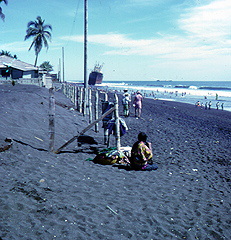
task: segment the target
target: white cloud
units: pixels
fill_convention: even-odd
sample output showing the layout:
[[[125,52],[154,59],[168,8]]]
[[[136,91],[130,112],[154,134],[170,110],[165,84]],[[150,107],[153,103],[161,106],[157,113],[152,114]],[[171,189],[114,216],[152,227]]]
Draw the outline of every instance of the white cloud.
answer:
[[[182,29],[195,37],[205,39],[211,41],[215,41],[219,38],[223,38],[230,37],[231,27],[231,0],[216,0],[207,5],[190,9],[188,9],[188,13],[182,15],[182,18],[179,20],[179,24]]]
[[[28,42],[21,41],[17,41],[17,42],[6,43],[4,44],[0,44],[0,49],[6,50],[12,52],[19,52],[28,51],[29,47],[30,46]]]
[[[199,44],[197,40],[192,39],[166,35],[160,38],[146,39],[142,39],[136,40],[132,39],[127,35],[112,33],[107,34],[91,35],[88,37],[88,41],[92,44],[100,44],[104,45],[110,49],[106,50],[104,54],[109,55],[129,55],[152,56],[158,56],[161,58],[165,58],[169,59],[171,58],[175,60],[180,59],[187,59],[206,58],[214,54],[225,54],[228,48],[224,48],[216,46]],[[79,42],[83,42],[83,36],[74,36],[70,39],[68,36],[68,40]]]
[[[9,51],[13,54],[14,53],[19,53],[28,52],[30,46],[32,42],[32,41],[27,40],[29,41],[19,41],[8,43],[0,44],[0,49],[4,50]],[[56,49],[60,49],[61,45],[61,44],[55,41],[54,41],[50,43],[49,44],[49,49],[52,50]],[[34,51],[33,47],[30,52],[34,52]],[[47,48],[43,48],[44,51]]]
[[[210,58],[216,56],[228,55],[230,48],[230,40],[227,38],[230,37],[231,21],[231,0],[216,0],[204,6],[187,9],[187,13],[183,14],[179,22],[179,26],[184,32],[184,37],[179,35],[178,36],[162,34],[157,38],[143,39],[132,39],[130,35],[116,33],[112,33],[93,35],[88,35],[88,41],[92,44],[100,44],[106,46],[104,55],[128,55],[151,56],[173,60],[187,60],[191,59],[193,60]],[[61,39],[70,41],[83,42],[83,36],[78,35],[78,36],[64,37]],[[141,2],[142,1],[137,0],[136,3]]]

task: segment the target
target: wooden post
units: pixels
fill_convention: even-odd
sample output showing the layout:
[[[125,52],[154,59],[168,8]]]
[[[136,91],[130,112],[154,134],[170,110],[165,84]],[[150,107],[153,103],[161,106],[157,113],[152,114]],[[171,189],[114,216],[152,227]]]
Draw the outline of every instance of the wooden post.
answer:
[[[66,84],[66,95],[68,98],[68,84]]]
[[[68,86],[68,98],[71,99],[71,87],[69,83]]]
[[[70,85],[70,99],[72,103],[73,101],[73,87],[74,86]]]
[[[87,131],[93,127],[96,123],[100,121],[104,118],[109,114],[115,110],[115,107],[110,108],[107,112],[106,112],[98,119],[96,120],[85,128],[85,129],[80,132],[80,134],[73,137],[58,149],[54,152],[56,153],[60,153],[61,149],[62,149],[71,143],[76,139],[78,138],[78,136],[82,135]]]
[[[87,114],[87,108],[89,107],[88,102],[88,87],[87,70],[87,44],[88,26],[88,0],[84,0],[84,91],[84,104],[83,115]]]
[[[88,101],[89,99],[88,104],[89,108],[88,106],[89,110],[89,123],[93,122],[92,121],[92,98],[91,100],[92,95],[91,97],[92,92],[90,88],[89,89],[88,94],[89,92],[88,97]]]
[[[74,86],[70,85],[70,96],[71,102],[74,102],[73,99],[74,94],[73,87]]]
[[[115,134],[116,140],[116,147],[119,152],[121,146],[120,145],[120,129],[119,114],[118,99],[118,97],[116,93],[115,96],[115,118],[116,136]]]
[[[65,82],[65,96],[67,96],[67,84]]]
[[[76,101],[76,105],[77,111],[80,111],[80,102],[79,104],[80,100],[80,87],[77,87],[77,92]]]
[[[77,108],[77,86],[74,86],[74,104],[76,110]]]
[[[99,94],[98,90],[96,90],[95,99],[95,119],[98,119],[99,113],[99,104],[98,106],[99,102]],[[95,125],[95,132],[99,132],[99,124],[98,121]]]
[[[105,127],[104,128],[104,144],[108,146],[106,147],[109,147],[109,141],[110,143],[109,138],[109,133],[108,135],[109,130]],[[104,93],[104,102],[107,102],[108,100],[108,95],[105,91]]]
[[[49,91],[49,133],[50,137],[49,146],[49,150],[51,153],[54,149],[54,142],[55,128],[54,123],[55,107],[55,103],[54,92],[54,88],[50,88]]]
[[[87,99],[86,94],[87,90],[88,89],[84,87],[83,92],[83,105],[82,112],[84,117],[87,113],[86,111],[87,105],[87,101],[86,103]]]
[[[80,88],[80,92],[79,105],[79,112],[82,113],[83,107],[83,88]]]
[[[104,96],[104,100],[107,101],[108,101],[108,95],[105,91]]]
[[[66,87],[64,83],[62,84],[63,88],[63,93],[65,96],[65,93]]]
[[[64,63],[64,47],[62,47],[62,58],[63,62],[62,60],[63,64],[63,77],[62,81],[65,82],[65,77],[64,68],[65,70]]]

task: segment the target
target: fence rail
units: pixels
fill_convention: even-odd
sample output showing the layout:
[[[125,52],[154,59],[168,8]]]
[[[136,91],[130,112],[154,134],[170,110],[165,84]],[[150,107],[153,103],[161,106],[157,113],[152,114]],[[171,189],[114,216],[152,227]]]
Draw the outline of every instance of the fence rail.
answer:
[[[89,118],[89,123],[90,125],[86,128],[95,126],[95,132],[99,132],[99,128],[98,125],[100,120],[102,120],[102,116],[99,112],[101,102],[99,101],[100,97],[100,90],[96,89],[97,88],[92,89],[90,88],[86,90],[84,87],[77,86],[69,83],[63,83],[61,88],[64,95],[71,100],[71,101],[74,105],[76,110],[81,113],[86,114]],[[114,98],[114,105],[113,109],[116,126],[116,146],[118,150],[120,149],[120,145],[119,122],[119,108],[118,97],[115,93]],[[108,147],[109,145],[109,140],[108,131],[105,127],[104,130],[104,145],[105,143]],[[108,93],[104,92],[103,100],[101,101],[105,102],[108,102]],[[86,104],[84,103],[85,99],[85,91],[87,91],[88,97],[88,101]],[[83,108],[86,107],[86,109]],[[107,113],[106,116],[108,115]]]

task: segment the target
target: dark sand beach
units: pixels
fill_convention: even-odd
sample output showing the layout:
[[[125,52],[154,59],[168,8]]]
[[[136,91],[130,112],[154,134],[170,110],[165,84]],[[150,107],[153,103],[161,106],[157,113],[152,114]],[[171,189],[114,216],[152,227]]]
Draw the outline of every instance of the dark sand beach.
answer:
[[[121,146],[131,146],[137,139],[137,134],[141,131],[146,132],[153,148],[154,162],[158,164],[158,170],[149,172],[145,171],[130,171],[109,165],[99,165],[85,159],[96,157],[86,146],[79,151],[76,140],[59,154],[51,153],[47,151],[49,144],[48,120],[49,106],[49,94],[47,89],[34,86],[20,85],[0,85],[0,143],[2,147],[5,143],[4,138],[14,138],[11,148],[0,153],[0,176],[1,180],[0,217],[0,240],[7,240],[49,240],[53,239],[62,240],[84,239],[89,240],[102,239],[115,240],[134,239],[163,240],[174,239],[227,240],[231,239],[230,186],[231,134],[231,112],[212,109],[206,110],[187,104],[148,99],[144,99],[144,105],[141,119],[136,119],[132,108],[131,116],[125,119],[130,130],[121,138]],[[56,103],[55,112],[55,145],[56,149],[82,130],[88,125],[89,118],[72,109],[73,105],[62,93],[56,91],[55,96]],[[93,128],[86,133],[94,138],[99,144],[103,145],[103,132],[100,123],[100,133],[95,133]],[[111,144],[114,144],[114,137],[111,137]],[[122,106],[119,112],[122,116]]]

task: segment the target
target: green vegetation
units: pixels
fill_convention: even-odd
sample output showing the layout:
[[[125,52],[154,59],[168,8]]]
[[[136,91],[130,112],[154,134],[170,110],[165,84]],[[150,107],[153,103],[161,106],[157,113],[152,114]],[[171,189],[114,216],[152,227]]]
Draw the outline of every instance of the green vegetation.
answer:
[[[53,71],[53,67],[50,63],[49,61],[45,61],[40,65],[40,69],[41,68],[48,73],[52,71]]]
[[[51,40],[51,34],[49,30],[53,31],[52,30],[52,26],[49,24],[44,24],[45,20],[42,20],[42,19],[39,15],[36,19],[38,20],[28,22],[27,27],[27,29],[25,39],[26,40],[30,38],[33,38],[32,44],[30,45],[29,52],[34,45],[35,53],[36,57],[34,66],[38,65],[37,64],[38,55],[40,52],[43,46],[44,45],[48,50],[48,40]]]
[[[2,11],[2,9],[0,6],[0,17],[4,22],[5,16]],[[0,3],[4,2],[7,6],[8,3],[8,0],[0,0]]]
[[[11,57],[17,59],[17,55],[13,55],[9,52],[11,51],[7,51],[1,50],[0,55],[1,57],[3,55]]]

